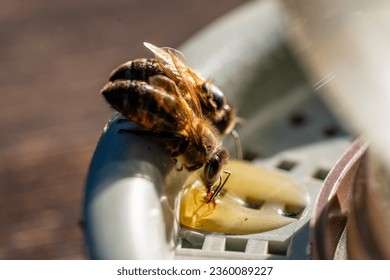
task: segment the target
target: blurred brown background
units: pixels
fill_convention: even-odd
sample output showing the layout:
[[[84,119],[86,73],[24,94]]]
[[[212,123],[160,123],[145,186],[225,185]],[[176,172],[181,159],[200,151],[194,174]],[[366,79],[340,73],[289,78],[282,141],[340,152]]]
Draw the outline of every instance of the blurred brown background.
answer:
[[[80,226],[84,182],[92,154],[103,127],[113,113],[98,94],[112,69],[124,61],[151,55],[143,46],[142,41],[148,41],[163,46],[176,47],[213,20],[247,1],[246,0],[192,1],[170,0],[160,1],[156,0],[80,1],[58,1],[42,0],[28,1],[16,0],[10,1],[0,0],[0,60],[2,66],[0,70],[0,210],[0,259],[88,259]]]

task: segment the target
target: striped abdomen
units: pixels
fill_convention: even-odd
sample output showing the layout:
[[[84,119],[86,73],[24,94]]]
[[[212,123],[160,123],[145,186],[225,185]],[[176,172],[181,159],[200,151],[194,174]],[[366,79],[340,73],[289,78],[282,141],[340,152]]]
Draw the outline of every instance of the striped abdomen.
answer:
[[[110,76],[109,81],[122,80],[136,80],[143,81],[147,82],[149,77],[156,75],[164,75],[164,73],[160,67],[156,59],[148,59],[142,58],[144,59],[138,59],[131,61],[129,61],[119,66],[114,70],[112,72]]]
[[[125,80],[118,80],[114,82],[108,82],[103,88],[101,92],[107,101],[113,108],[132,121],[150,130],[169,131],[177,131],[182,129],[183,124],[187,123],[187,116],[179,110],[180,106],[177,99],[172,95],[167,93],[161,89],[151,86],[145,82]]]

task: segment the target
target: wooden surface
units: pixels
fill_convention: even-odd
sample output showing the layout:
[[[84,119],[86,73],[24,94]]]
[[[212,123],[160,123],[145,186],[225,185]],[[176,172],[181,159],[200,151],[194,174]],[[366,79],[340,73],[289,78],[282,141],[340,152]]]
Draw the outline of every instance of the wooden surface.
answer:
[[[144,40],[158,45],[176,47],[207,24],[242,3],[246,0],[192,1],[169,0],[161,1],[156,0],[82,1],[56,1],[42,0],[28,1],[16,0],[10,1],[0,0],[0,97],[0,210],[0,259],[88,259],[80,225],[84,182],[92,154],[103,127],[113,113],[104,102],[99,91],[113,68],[127,60],[150,55],[142,44]]]

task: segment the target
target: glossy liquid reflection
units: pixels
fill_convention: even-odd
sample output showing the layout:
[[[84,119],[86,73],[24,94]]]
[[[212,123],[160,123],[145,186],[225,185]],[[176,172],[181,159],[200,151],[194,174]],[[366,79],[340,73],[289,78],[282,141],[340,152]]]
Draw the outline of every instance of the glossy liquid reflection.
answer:
[[[229,179],[220,195],[216,197],[215,203],[206,203],[206,192],[204,187],[196,174],[192,174],[187,180],[182,195],[180,205],[180,221],[182,226],[210,232],[219,232],[229,234],[249,234],[262,232],[272,230],[294,222],[307,205],[308,196],[306,192],[287,177],[277,172],[264,169],[257,167],[245,162],[232,160],[226,168],[232,172],[232,176]]]

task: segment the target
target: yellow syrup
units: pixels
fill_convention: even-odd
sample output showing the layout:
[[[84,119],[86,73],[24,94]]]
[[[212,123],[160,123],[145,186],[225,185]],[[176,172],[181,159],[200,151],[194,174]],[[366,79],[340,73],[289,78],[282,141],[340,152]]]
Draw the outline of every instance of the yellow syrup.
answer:
[[[308,203],[308,196],[305,190],[281,173],[254,166],[249,163],[242,161],[231,160],[225,169],[230,171],[231,175],[220,194],[211,203],[206,203],[208,199],[205,188],[196,173],[190,175],[186,182],[181,196],[180,207],[180,222],[182,226],[209,232],[219,232],[229,234],[250,234],[263,232],[279,228],[296,221]]]

